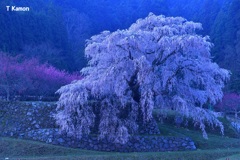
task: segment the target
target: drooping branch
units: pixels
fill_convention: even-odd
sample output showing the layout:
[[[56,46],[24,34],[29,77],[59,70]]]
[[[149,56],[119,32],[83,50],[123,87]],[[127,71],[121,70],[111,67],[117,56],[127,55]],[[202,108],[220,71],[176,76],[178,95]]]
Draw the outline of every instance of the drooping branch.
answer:
[[[89,66],[81,71],[87,76],[82,80],[70,85],[65,86],[58,91],[61,95],[59,102],[64,106],[61,113],[68,112],[72,110],[81,109],[78,104],[83,104],[87,103],[86,95],[92,100],[97,99],[99,102],[100,112],[98,116],[99,121],[98,125],[100,138],[107,138],[116,143],[124,143],[128,140],[130,131],[137,129],[136,119],[142,119],[142,123],[147,122],[152,116],[153,109],[157,105],[167,108],[173,108],[180,113],[193,119],[195,123],[199,123],[202,131],[206,136],[205,124],[214,124],[222,129],[222,125],[212,113],[202,108],[203,104],[209,103],[214,104],[222,98],[222,90],[225,81],[229,80],[229,71],[220,68],[217,64],[211,62],[210,49],[211,45],[207,38],[196,35],[195,30],[201,28],[200,24],[192,22],[188,22],[184,19],[179,17],[175,18],[171,17],[157,16],[153,14],[149,14],[147,18],[139,20],[126,30],[119,30],[113,33],[105,31],[98,35],[92,37],[88,42],[85,51],[85,53],[90,60]],[[70,122],[72,117],[68,115],[59,114],[56,116],[61,128],[67,130],[69,126],[65,124],[62,117]],[[80,113],[76,118],[80,121],[87,117],[92,118],[91,114],[83,117]],[[83,122],[79,127],[86,127]],[[90,121],[92,126],[94,122]],[[198,107],[196,103],[200,104]]]

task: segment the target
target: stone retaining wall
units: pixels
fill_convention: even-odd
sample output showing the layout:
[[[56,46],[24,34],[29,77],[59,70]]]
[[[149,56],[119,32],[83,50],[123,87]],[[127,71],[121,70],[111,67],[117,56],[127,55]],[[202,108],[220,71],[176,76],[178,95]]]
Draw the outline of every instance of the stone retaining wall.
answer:
[[[125,145],[111,143],[104,139],[100,140],[95,136],[86,136],[80,140],[60,133],[55,125],[55,122],[52,116],[55,111],[56,106],[54,103],[38,102],[16,103],[6,103],[0,102],[0,124],[1,136],[10,136],[25,139],[35,140],[40,141],[51,144],[59,145],[84,149],[103,151],[131,152],[166,151],[193,150],[197,149],[196,148],[193,141],[189,138],[185,137],[162,137],[158,135],[145,136],[141,135],[131,137],[128,143],[124,144]],[[150,128],[154,129],[155,124],[149,124]],[[153,131],[154,134],[157,131]]]
[[[159,151],[168,151],[191,150],[195,150],[196,148],[193,141],[189,138],[184,137],[184,138],[171,137],[151,136],[135,136],[130,139],[128,143],[124,144],[117,144],[111,143],[104,139],[105,140],[98,140],[98,138],[94,136],[90,136],[84,137],[80,140],[72,137],[67,137],[69,136],[59,134],[59,133],[58,129],[38,129],[40,130],[36,130],[28,132],[19,136],[19,138],[30,139],[32,139],[52,144],[61,145],[63,146],[79,148],[91,150],[106,151],[129,152],[147,152],[152,151],[150,152]]]

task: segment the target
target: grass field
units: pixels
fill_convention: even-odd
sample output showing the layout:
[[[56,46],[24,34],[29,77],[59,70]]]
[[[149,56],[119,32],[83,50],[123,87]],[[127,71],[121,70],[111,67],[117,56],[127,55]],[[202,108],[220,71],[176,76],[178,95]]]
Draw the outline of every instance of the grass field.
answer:
[[[240,160],[240,154],[235,154],[237,155],[234,155],[222,158],[218,159],[219,160]]]
[[[209,149],[207,150],[199,149],[195,151],[171,152],[159,152],[137,153],[113,153],[90,151],[60,147],[32,141],[20,140],[9,138],[1,138],[0,143],[1,143],[0,148],[0,157],[3,159],[26,159],[45,160],[43,159],[50,160],[56,160],[60,159],[65,160],[85,160],[89,159],[100,160],[120,160],[124,159],[135,160],[139,159],[142,160],[148,159],[165,160],[217,160],[218,158],[227,157],[235,154],[235,160],[238,156],[236,154],[240,155],[240,148],[235,148],[233,145],[232,148],[218,149]],[[232,143],[233,139],[230,139],[228,143]],[[225,140],[226,145],[228,141]]]
[[[7,159],[11,160],[12,159],[21,160],[25,159],[44,160],[86,160],[90,159],[99,160],[139,160],[137,159],[143,160],[147,159],[154,160],[154,159],[159,160],[225,160],[229,157],[229,160],[240,160],[240,139],[234,138],[236,134],[232,128],[229,128],[228,122],[223,119],[224,124],[226,129],[225,136],[218,135],[219,130],[212,131],[209,135],[209,140],[203,139],[201,132],[193,128],[189,129],[174,126],[170,121],[164,124],[159,124],[160,132],[165,136],[179,136],[177,137],[187,136],[193,139],[198,149],[195,151],[167,152],[156,152],[134,153],[125,153],[101,152],[84,150],[67,148],[37,142],[15,139],[2,137],[0,140],[0,159]]]

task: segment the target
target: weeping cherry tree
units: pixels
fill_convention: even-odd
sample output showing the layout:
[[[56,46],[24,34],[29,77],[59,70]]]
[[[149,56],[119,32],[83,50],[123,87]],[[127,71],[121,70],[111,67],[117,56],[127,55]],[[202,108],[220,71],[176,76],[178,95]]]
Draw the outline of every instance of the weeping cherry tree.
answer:
[[[140,19],[126,30],[118,30],[114,32],[105,31],[98,35],[93,36],[87,43],[85,50],[85,55],[89,59],[87,67],[81,70],[85,78],[62,87],[58,91],[60,97],[57,110],[56,118],[61,130],[65,131],[70,135],[75,136],[79,138],[90,133],[92,128],[97,126],[99,134],[99,138],[105,138],[115,143],[126,143],[131,135],[137,132],[138,128],[137,119],[140,117],[144,123],[152,119],[152,113],[154,108],[165,109],[172,109],[178,112],[184,116],[192,119],[195,124],[199,126],[203,133],[203,136],[207,138],[205,127],[207,125],[219,127],[223,134],[223,126],[220,121],[216,118],[212,112],[205,108],[205,104],[214,104],[221,99],[223,95],[222,90],[224,84],[229,78],[229,72],[219,67],[216,63],[212,62],[210,51],[212,45],[209,41],[209,37],[204,37],[197,35],[195,31],[202,28],[201,24],[188,21],[180,17],[173,17],[157,16],[151,13],[144,19]],[[96,120],[98,116],[99,121]]]

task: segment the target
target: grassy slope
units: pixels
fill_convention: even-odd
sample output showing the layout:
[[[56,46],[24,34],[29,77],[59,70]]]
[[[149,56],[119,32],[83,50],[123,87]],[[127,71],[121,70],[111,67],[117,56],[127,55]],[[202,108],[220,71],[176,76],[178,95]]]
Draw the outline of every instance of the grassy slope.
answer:
[[[233,155],[234,154],[239,153],[239,150],[234,150],[230,152],[223,150],[214,151],[212,150],[206,150],[208,151],[204,151],[198,152],[200,151],[188,152],[176,152],[156,153],[137,153],[125,154],[113,153],[102,155],[81,155],[57,156],[50,156],[30,158],[17,158],[15,159],[27,160],[31,159],[32,160],[87,160],[91,159],[98,160],[126,160],[124,159],[133,160],[148,160],[146,159],[153,160],[216,160],[221,157],[229,157]]]
[[[240,154],[238,154],[236,155],[228,156],[223,158],[217,159],[220,160],[240,160]]]
[[[217,135],[213,134],[208,134],[208,139],[204,139],[199,131],[195,131],[182,128],[178,128],[174,126],[166,125],[161,125],[160,128],[162,132],[164,132],[165,135],[172,136],[176,136],[180,137],[183,136],[187,136],[193,139],[197,148],[200,149],[227,149],[236,148],[240,148],[240,139],[234,138],[230,138],[226,136]]]
[[[109,160],[116,159],[114,160],[127,159],[138,159],[143,160],[147,159],[166,160],[208,160],[215,159],[228,156],[235,154],[240,154],[240,148],[230,149],[220,149],[200,150],[188,152],[187,151],[181,152],[160,152],[150,153],[152,152],[146,153],[109,153],[72,149],[45,144],[37,142],[28,141],[12,139],[8,138],[2,138],[0,141],[1,145],[0,146],[0,157],[4,159],[4,158],[8,157],[10,159],[29,159],[44,160],[42,159],[51,160],[56,160],[60,159],[65,160],[69,159],[70,160],[86,160],[90,159],[101,160]]]
[[[68,148],[57,146],[47,144],[38,142],[24,140],[9,138],[1,137],[0,140],[0,159],[4,157],[4,158],[21,157],[30,157],[49,156],[59,156],[80,155],[78,156],[85,155],[92,155],[96,153],[93,151],[81,150]],[[105,153],[100,153],[103,154]]]
[[[231,128],[227,128],[228,126],[227,121],[224,121],[225,127],[226,128],[225,135],[227,136],[222,136],[216,133],[220,131],[212,131],[212,134],[209,134],[209,140],[204,140],[200,132],[194,129],[188,130],[190,129],[175,127],[170,121],[167,123],[159,125],[162,135],[167,136],[186,136],[191,137],[196,144],[198,150],[189,152],[188,151],[180,152],[174,152],[134,153],[110,153],[102,152],[90,151],[60,147],[36,142],[29,141],[19,140],[8,138],[0,138],[0,159],[8,156],[11,160],[14,156],[16,159],[21,157],[21,159],[45,159],[49,160],[66,159],[77,159],[81,160],[94,159],[98,160],[127,159],[140,159],[145,160],[145,159],[168,160],[216,160],[220,158],[235,155],[235,159],[239,156],[240,152],[240,139],[227,137],[234,137],[234,133],[235,134]]]

